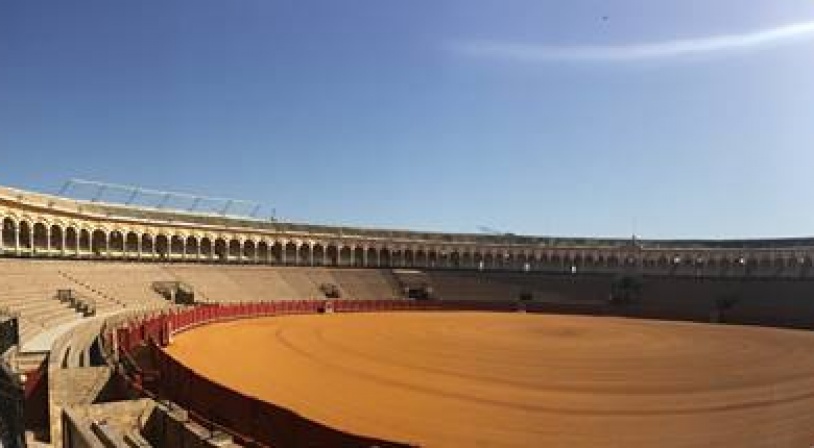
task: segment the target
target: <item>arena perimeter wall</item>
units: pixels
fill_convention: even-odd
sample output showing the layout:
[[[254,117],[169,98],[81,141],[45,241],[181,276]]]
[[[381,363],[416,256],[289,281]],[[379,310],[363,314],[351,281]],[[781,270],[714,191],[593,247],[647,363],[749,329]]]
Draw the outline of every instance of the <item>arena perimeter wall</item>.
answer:
[[[518,311],[518,304],[513,302],[421,301],[390,300],[355,301],[336,300],[332,301],[291,301],[204,306],[151,316],[106,329],[104,333],[105,344],[119,359],[117,369],[125,383],[136,395],[171,401],[186,409],[197,423],[209,428],[227,432],[242,444],[252,447],[307,446],[356,447],[363,446],[394,447],[409,446],[399,442],[380,440],[343,432],[307,419],[291,411],[217,384],[197,374],[165,353],[159,346],[166,346],[173,335],[201,325],[237,319],[292,314],[310,314],[324,312],[360,312],[449,310]]]

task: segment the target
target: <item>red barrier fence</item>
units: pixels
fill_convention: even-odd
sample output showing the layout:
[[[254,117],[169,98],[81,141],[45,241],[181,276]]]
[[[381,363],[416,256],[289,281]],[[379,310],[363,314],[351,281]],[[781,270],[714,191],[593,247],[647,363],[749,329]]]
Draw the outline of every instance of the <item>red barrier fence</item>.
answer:
[[[245,445],[258,447],[277,446],[312,446],[353,447],[365,446],[398,447],[407,445],[345,433],[314,422],[285,409],[227,388],[198,375],[157,347],[169,344],[171,335],[205,324],[236,319],[292,314],[309,314],[327,312],[363,312],[440,310],[507,311],[518,311],[518,303],[512,302],[377,300],[294,300],[288,301],[247,303],[216,305],[205,305],[162,313],[133,320],[108,332],[103,339],[111,343],[115,337],[120,359],[140,359],[132,354],[139,347],[149,347],[152,361],[152,365],[143,370],[141,366],[133,366],[124,374],[132,389],[163,399],[169,399],[187,409],[205,425],[218,427],[229,432]]]

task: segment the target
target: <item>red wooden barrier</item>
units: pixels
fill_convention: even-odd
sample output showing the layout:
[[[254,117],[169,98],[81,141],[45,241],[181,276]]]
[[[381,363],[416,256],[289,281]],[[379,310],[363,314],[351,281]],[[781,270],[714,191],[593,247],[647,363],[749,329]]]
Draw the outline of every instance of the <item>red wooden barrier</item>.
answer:
[[[197,375],[191,370],[176,361],[152,344],[154,352],[153,358],[161,380],[151,385],[153,394],[175,401],[196,415],[203,416],[233,431],[236,436],[250,446],[403,446],[385,441],[375,440],[341,432],[308,420],[286,410],[226,388]],[[222,320],[292,314],[316,313],[328,303],[321,300],[293,300],[275,302],[208,305],[145,317],[110,331],[109,338],[116,338],[120,351],[129,352],[151,342],[160,345],[168,344],[171,335],[199,325]],[[404,310],[456,310],[513,311],[517,306],[511,302],[425,301],[387,300],[356,300],[339,299],[330,301],[334,312],[374,312]],[[139,377],[129,379],[133,388],[140,390]]]

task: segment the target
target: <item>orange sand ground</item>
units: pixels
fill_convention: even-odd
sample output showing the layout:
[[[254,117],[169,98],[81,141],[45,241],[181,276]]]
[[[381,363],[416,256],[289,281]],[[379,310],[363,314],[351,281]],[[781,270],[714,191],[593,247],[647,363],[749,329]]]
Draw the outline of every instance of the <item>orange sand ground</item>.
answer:
[[[349,432],[434,447],[516,446],[531,447],[806,447],[814,445],[814,332],[593,317],[575,317],[510,313],[438,312],[396,312],[275,317],[206,326],[178,336],[168,350],[172,355],[213,380],[293,410],[309,418]]]

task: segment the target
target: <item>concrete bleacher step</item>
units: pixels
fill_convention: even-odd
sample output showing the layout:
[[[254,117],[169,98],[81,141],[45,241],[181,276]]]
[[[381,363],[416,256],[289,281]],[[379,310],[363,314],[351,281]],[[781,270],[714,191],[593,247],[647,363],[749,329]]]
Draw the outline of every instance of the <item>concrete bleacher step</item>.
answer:
[[[47,353],[16,353],[14,361],[18,372],[30,372],[36,370],[43,362],[47,358]]]

